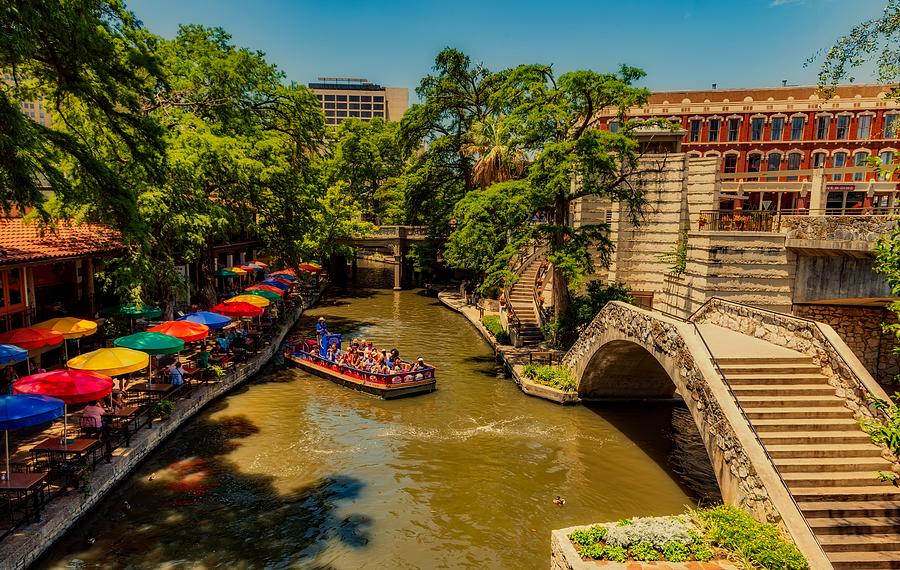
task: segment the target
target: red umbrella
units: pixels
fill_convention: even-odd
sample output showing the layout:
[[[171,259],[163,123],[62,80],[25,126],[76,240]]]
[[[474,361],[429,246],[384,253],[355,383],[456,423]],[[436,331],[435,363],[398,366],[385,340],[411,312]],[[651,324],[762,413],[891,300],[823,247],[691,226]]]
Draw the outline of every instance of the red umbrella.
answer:
[[[273,286],[267,285],[254,285],[245,289],[246,291],[253,290],[260,290],[267,291],[281,295],[284,295],[285,291]]]
[[[215,306],[211,310],[214,312],[231,317],[253,317],[261,315],[263,311],[262,307],[257,307],[248,303],[242,302],[234,302],[232,303],[221,303]]]
[[[24,376],[13,384],[14,393],[23,394],[37,394],[57,398],[64,402],[65,406],[64,439],[67,435],[67,405],[88,402],[101,399],[109,395],[113,388],[113,381],[110,377],[89,371],[66,369]]]
[[[28,327],[10,330],[4,333],[0,333],[0,344],[11,344],[26,349],[33,349],[61,343],[64,339],[62,334],[54,330],[32,327]]]
[[[188,321],[176,320],[178,321],[167,321],[146,330],[149,332],[156,332],[165,334],[176,337],[185,342],[191,342],[203,339],[207,337],[209,333],[209,328],[205,325]]]

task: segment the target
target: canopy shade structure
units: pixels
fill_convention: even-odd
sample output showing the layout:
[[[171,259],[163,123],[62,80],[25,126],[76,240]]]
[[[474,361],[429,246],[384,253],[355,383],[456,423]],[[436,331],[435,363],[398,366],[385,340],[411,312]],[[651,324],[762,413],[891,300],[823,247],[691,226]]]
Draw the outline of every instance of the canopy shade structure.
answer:
[[[260,307],[267,307],[271,302],[259,296],[247,294],[241,294],[224,301],[225,304],[230,304],[239,302],[246,303]]]
[[[240,296],[253,295],[258,296],[267,300],[272,303],[277,302],[281,300],[281,296],[277,294],[270,291],[257,289],[250,290],[246,290],[244,295]]]
[[[6,344],[0,344],[0,367],[24,361],[27,358],[28,354],[27,350],[14,345]]]
[[[293,285],[295,281],[292,281],[281,276],[276,276],[274,277],[266,280],[269,281],[273,281],[277,283],[280,283],[289,287]]]
[[[118,308],[116,312],[131,318],[159,318],[162,314],[161,309],[144,305],[123,305]]]
[[[268,264],[260,260],[254,260],[250,263],[253,265],[256,265],[267,269],[269,266]]]
[[[123,375],[141,370],[149,366],[149,357],[147,353],[127,348],[116,347],[118,348],[103,348],[74,357],[67,362],[69,368],[80,370],[87,370],[110,376]]]
[[[8,436],[7,432],[14,429],[19,429],[34,426],[54,420],[65,412],[65,404],[61,400],[41,395],[22,394],[0,395],[0,429],[4,432],[6,476],[8,480],[10,472],[10,458]]]
[[[217,277],[235,277],[239,274],[229,269],[219,269],[213,274]]]
[[[58,332],[42,328],[28,327],[11,330],[0,334],[0,343],[7,344],[11,344],[27,350],[36,349],[60,344],[64,338],[62,334]]]
[[[218,313],[232,317],[255,317],[260,315],[264,312],[262,308],[258,306],[243,302],[220,303],[212,308],[212,310]]]
[[[271,285],[262,284],[258,284],[246,288],[245,291],[267,291],[275,294],[280,297],[284,295],[287,292],[279,288]]]
[[[268,279],[261,282],[260,284],[265,285],[279,289],[283,291],[289,290],[291,286],[285,282],[275,279]]]
[[[176,320],[190,322],[204,325],[211,329],[219,329],[223,328],[233,321],[231,318],[214,312],[202,311],[190,313]]]
[[[54,331],[62,334],[64,339],[76,339],[91,335],[97,332],[98,326],[96,322],[90,320],[73,317],[62,317],[47,320],[33,325],[34,328],[40,328]]]
[[[321,270],[323,268],[316,264],[306,263],[302,263],[298,266],[300,270],[308,273],[315,273]]]
[[[30,375],[20,379],[13,384],[14,394],[37,394],[59,399],[66,404],[78,404],[101,399],[109,395],[113,388],[113,380],[107,376],[89,371],[70,369],[66,370],[58,370]]]
[[[297,279],[294,275],[281,272],[277,273],[271,273],[267,275],[268,279],[276,279],[283,280],[296,283]]]
[[[236,275],[244,275],[248,273],[246,270],[240,267],[234,266],[236,267],[230,267],[225,269],[232,272]]]
[[[185,342],[191,342],[201,340],[205,338],[209,335],[209,326],[185,320],[176,320],[174,321],[167,321],[156,326],[149,328],[146,332],[156,332],[175,337]]]
[[[158,332],[140,332],[115,339],[114,344],[117,347],[121,347],[135,350],[155,355],[162,354],[173,354],[184,350],[184,341],[176,337]]]
[[[286,269],[279,270],[274,273],[279,274],[284,274],[294,276],[296,276],[296,272],[294,269],[290,268],[284,268]]]

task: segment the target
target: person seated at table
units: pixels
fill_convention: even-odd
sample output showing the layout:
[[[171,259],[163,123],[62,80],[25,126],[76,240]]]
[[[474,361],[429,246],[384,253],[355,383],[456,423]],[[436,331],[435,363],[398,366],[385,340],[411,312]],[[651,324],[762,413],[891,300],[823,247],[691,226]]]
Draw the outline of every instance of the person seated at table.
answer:
[[[105,421],[103,420],[103,416],[106,412],[105,408],[97,400],[91,402],[84,408],[81,420],[81,427],[92,430],[102,430],[105,426]]]
[[[0,372],[0,394],[11,394],[14,382],[18,380],[18,377],[14,370],[11,366],[8,366],[1,371]]]
[[[124,398],[123,393],[119,390],[114,390],[112,394],[112,406],[114,411],[118,411],[127,406],[127,404]]]
[[[184,375],[186,372],[178,359],[176,359],[175,362],[168,366],[167,371],[169,375],[171,384],[176,386],[184,384]]]

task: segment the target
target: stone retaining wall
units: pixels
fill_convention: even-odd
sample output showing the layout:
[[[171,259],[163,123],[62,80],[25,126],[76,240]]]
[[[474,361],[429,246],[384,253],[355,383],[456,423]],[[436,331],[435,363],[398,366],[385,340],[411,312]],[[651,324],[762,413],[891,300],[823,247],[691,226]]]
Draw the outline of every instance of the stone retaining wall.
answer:
[[[224,395],[253,376],[278,353],[285,337],[304,311],[318,301],[317,295],[301,307],[287,313],[283,329],[255,359],[228,372],[220,382],[195,388],[190,398],[179,401],[170,417],[162,422],[151,424],[151,429],[141,429],[133,435],[130,447],[117,449],[110,463],[101,463],[96,466],[91,476],[91,489],[87,496],[77,491],[55,497],[44,509],[41,522],[22,527],[0,542],[0,570],[23,570],[38,559],[53,543],[59,539],[131,472],[137,465],[170,435],[214,400]]]
[[[879,237],[883,235],[896,225],[898,217],[885,215],[833,215],[825,216],[783,215],[778,217],[778,224],[780,233],[785,234],[788,239],[805,240],[820,240],[854,242],[868,242],[872,247]]]

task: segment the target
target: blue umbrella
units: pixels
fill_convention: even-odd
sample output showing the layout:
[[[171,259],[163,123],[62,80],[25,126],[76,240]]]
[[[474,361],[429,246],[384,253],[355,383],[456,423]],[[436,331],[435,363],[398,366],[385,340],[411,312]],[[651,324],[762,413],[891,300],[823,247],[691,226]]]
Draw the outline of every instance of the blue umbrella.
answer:
[[[232,321],[232,319],[226,316],[216,313],[204,311],[190,313],[178,319],[205,325],[211,329],[220,329],[224,327]]]
[[[28,427],[51,421],[64,413],[64,402],[58,399],[40,395],[24,394],[16,394],[14,395],[0,395],[0,430],[4,431],[6,458],[6,477],[9,478],[10,470],[8,436],[8,430]]]
[[[274,274],[269,274],[268,277],[272,278],[276,277],[294,282],[298,281],[296,280],[298,279],[294,276],[286,273],[272,273]]]
[[[17,346],[9,344],[0,344],[0,367],[20,362],[26,359],[28,354],[27,350],[21,348]]]
[[[265,280],[260,283],[267,285],[273,286],[286,291],[290,289],[290,286],[278,281],[274,280]]]

